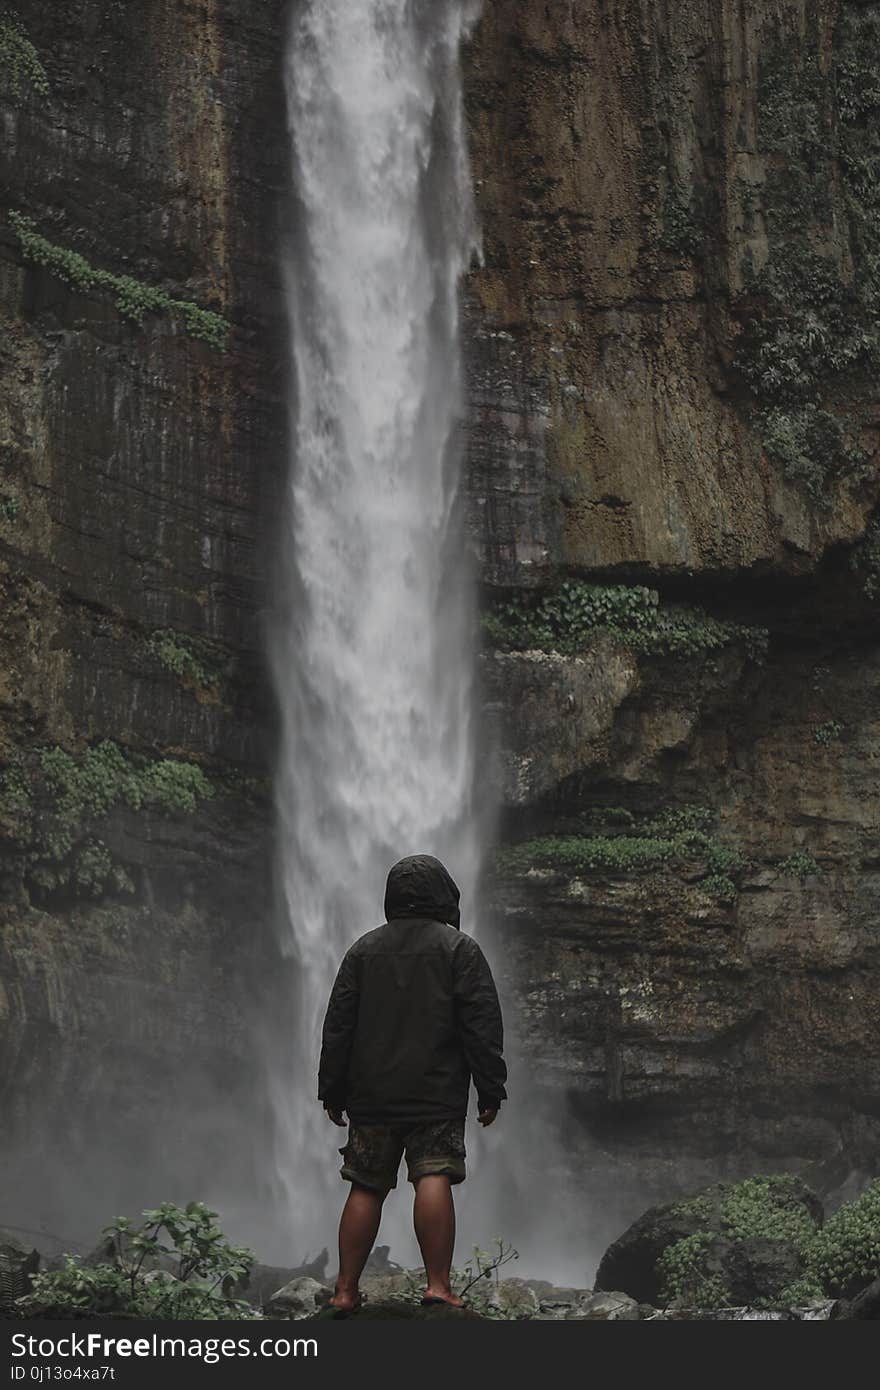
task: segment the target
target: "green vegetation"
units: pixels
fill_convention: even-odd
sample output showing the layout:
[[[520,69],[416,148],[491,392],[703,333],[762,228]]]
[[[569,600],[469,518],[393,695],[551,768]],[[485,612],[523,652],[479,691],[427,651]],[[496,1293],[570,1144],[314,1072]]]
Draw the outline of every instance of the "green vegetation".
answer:
[[[164,666],[178,676],[185,687],[194,690],[197,696],[214,700],[219,699],[222,677],[215,645],[206,640],[167,629],[155,631],[147,642],[148,649]]]
[[[37,51],[17,17],[8,10],[0,13],[0,73],[5,77],[13,99],[18,101],[26,84],[35,91],[42,96],[48,95],[50,83]]]
[[[21,753],[7,766],[0,778],[0,824],[17,847],[22,876],[48,892],[66,884],[79,892],[99,897],[111,885],[121,892],[133,892],[133,884],[123,868],[114,864],[105,844],[92,833],[94,822],[104,820],[115,806],[124,804],[135,810],[150,806],[165,814],[193,814],[199,801],[214,796],[214,789],[197,765],[171,759],[148,761],[127,755],[112,741],[104,740],[77,758],[58,746],[39,749],[37,760],[26,760]]]
[[[803,1250],[815,1234],[816,1228],[804,1204],[796,1199],[801,1184],[785,1175],[749,1177],[725,1191],[720,1208],[721,1233],[733,1241],[757,1238],[788,1241]]]
[[[684,1306],[711,1308],[725,1306],[728,1301],[726,1285],[722,1277],[706,1270],[706,1257],[716,1237],[710,1232],[695,1232],[666,1247],[657,1262],[656,1271],[660,1281],[661,1298],[666,1305],[674,1302]]]
[[[20,508],[20,499],[15,493],[0,493],[0,512],[10,524],[14,524]]]
[[[605,872],[615,876],[672,868],[696,860],[705,863],[706,872],[700,883],[701,890],[723,902],[734,902],[738,891],[735,878],[749,866],[738,850],[722,844],[709,833],[712,815],[706,808],[690,806],[639,821],[633,818],[626,828],[613,833],[586,835],[543,836],[499,849],[496,853],[495,864],[497,872],[520,874],[536,868],[550,868],[578,874]]]
[[[840,738],[845,726],[839,720],[830,719],[816,726],[813,730],[813,741],[820,746],[825,746]]]
[[[496,605],[494,611],[483,616],[483,625],[490,643],[503,649],[537,649],[570,654],[586,648],[596,633],[606,632],[633,649],[648,656],[696,656],[736,643],[743,643],[751,657],[759,660],[766,650],[767,630],[716,620],[697,607],[661,604],[658,593],[644,586],[603,586],[567,579],[555,590],[541,595],[527,593]]]
[[[781,872],[795,876],[802,880],[821,872],[820,867],[814,858],[809,853],[802,851],[797,851],[779,862],[778,868]]]
[[[837,25],[835,66],[831,78],[820,72],[817,59],[809,53],[799,61],[782,34],[761,65],[758,98],[758,143],[768,160],[768,176],[762,191],[770,248],[768,261],[748,285],[740,306],[749,313],[736,362],[751,390],[756,421],[767,452],[781,463],[785,476],[802,484],[814,501],[823,498],[831,481],[845,474],[855,482],[867,475],[867,458],[858,439],[865,408],[858,405],[859,386],[874,379],[880,362],[880,90],[876,77],[880,55],[880,5],[843,8]],[[852,262],[818,249],[843,227],[848,231]]]
[[[674,1211],[697,1218],[704,1229],[667,1246],[656,1267],[667,1300],[721,1306],[730,1300],[722,1278],[711,1267],[711,1245],[718,1235],[731,1242],[758,1239],[785,1242],[800,1256],[804,1269],[798,1279],[763,1301],[769,1306],[790,1306],[823,1297],[850,1297],[880,1276],[880,1180],[875,1180],[859,1198],[844,1205],[817,1228],[804,1204],[798,1200],[798,1180],[783,1176],[753,1177],[721,1191],[718,1203],[705,1195],[680,1204]]]
[[[810,1249],[809,1273],[821,1290],[831,1296],[850,1296],[880,1276],[880,1180],[875,1180],[859,1198],[840,1207],[816,1234]]]
[[[27,260],[45,267],[78,290],[104,289],[114,293],[118,312],[140,324],[146,312],[182,314],[187,335],[204,340],[216,349],[225,349],[231,325],[222,316],[202,308],[190,301],[176,300],[164,290],[146,284],[126,275],[117,275],[94,267],[80,254],[52,243],[35,231],[33,220],[13,210],[8,217],[18,236],[23,255]]]
[[[519,1315],[515,1308],[505,1308],[499,1298],[500,1270],[504,1265],[519,1258],[518,1252],[501,1238],[495,1237],[495,1251],[486,1251],[474,1245],[470,1257],[463,1266],[451,1270],[451,1283],[454,1291],[460,1296],[468,1298],[468,1303],[484,1317],[500,1320],[515,1320]],[[415,1305],[420,1304],[424,1291],[424,1272],[406,1271],[403,1299]]]
[[[719,1237],[727,1241],[744,1241],[756,1238],[784,1242],[795,1249],[806,1265],[817,1236],[817,1229],[806,1207],[799,1199],[802,1190],[798,1180],[784,1175],[751,1177],[735,1185],[719,1188],[717,1200],[706,1194],[678,1204],[674,1214],[695,1218],[703,1228],[668,1245],[658,1260],[656,1270],[664,1300],[691,1306],[718,1307],[730,1304],[730,1293],[715,1260],[715,1244]],[[791,1286],[773,1299],[773,1303],[790,1301]]]
[[[145,1221],[138,1226],[122,1216],[106,1229],[108,1259],[90,1267],[68,1254],[62,1269],[36,1274],[30,1292],[17,1302],[21,1315],[54,1318],[113,1316],[158,1319],[250,1319],[260,1316],[249,1304],[232,1296],[234,1287],[248,1275],[256,1257],[246,1248],[230,1244],[216,1224],[217,1213],[201,1203],[191,1202],[184,1208],[168,1203],[143,1213]]]

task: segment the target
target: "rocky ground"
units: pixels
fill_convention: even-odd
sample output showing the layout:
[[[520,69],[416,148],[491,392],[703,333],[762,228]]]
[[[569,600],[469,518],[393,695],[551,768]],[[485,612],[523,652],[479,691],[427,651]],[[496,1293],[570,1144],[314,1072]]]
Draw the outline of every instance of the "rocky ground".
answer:
[[[827,1216],[816,1194],[798,1179],[780,1175],[710,1186],[682,1200],[648,1209],[610,1245],[600,1263],[593,1288],[558,1286],[546,1280],[507,1276],[504,1268],[516,1254],[500,1242],[495,1255],[475,1249],[471,1260],[453,1271],[453,1288],[465,1299],[464,1307],[422,1303],[425,1270],[399,1266],[389,1259],[389,1247],[378,1247],[370,1257],[361,1284],[361,1303],[349,1313],[330,1307],[333,1282],[326,1248],[313,1262],[293,1270],[257,1264],[233,1277],[208,1316],[302,1320],[383,1319],[461,1319],[567,1321],[625,1320],[880,1320],[880,1179],[870,1184],[860,1195]],[[72,1266],[59,1255],[49,1257],[42,1275],[40,1253],[11,1233],[0,1231],[0,1310],[6,1317],[189,1316],[181,1302],[158,1314],[150,1300],[159,1286],[174,1299],[194,1291],[171,1247],[160,1245],[134,1271],[126,1263],[120,1234],[106,1234],[94,1252]]]

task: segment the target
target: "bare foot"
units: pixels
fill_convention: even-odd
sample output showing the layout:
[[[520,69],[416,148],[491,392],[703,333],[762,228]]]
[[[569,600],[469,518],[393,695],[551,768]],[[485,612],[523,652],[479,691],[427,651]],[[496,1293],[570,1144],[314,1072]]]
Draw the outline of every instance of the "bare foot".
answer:
[[[342,1311],[352,1311],[361,1304],[361,1295],[357,1289],[351,1290],[337,1287],[328,1302],[329,1306]]]
[[[460,1308],[465,1306],[463,1299],[449,1289],[444,1289],[429,1285],[426,1289],[422,1297],[423,1302],[429,1301],[446,1303],[451,1306]]]

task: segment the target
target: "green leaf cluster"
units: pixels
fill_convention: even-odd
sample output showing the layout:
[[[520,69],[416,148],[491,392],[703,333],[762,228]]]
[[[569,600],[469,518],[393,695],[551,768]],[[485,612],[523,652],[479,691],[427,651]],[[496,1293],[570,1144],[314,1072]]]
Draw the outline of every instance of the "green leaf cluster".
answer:
[[[482,620],[489,643],[506,650],[536,649],[571,654],[587,648],[596,633],[608,633],[637,652],[650,656],[697,656],[736,643],[743,643],[751,657],[759,660],[766,650],[767,630],[716,620],[697,607],[682,605],[661,605],[658,592],[644,586],[603,586],[576,580],[564,580],[555,590],[541,594],[526,593],[498,603]]]
[[[778,868],[781,872],[795,876],[802,880],[821,872],[820,867],[814,857],[805,851],[796,851],[779,862]]]
[[[69,1254],[62,1269],[36,1274],[29,1293],[17,1301],[21,1315],[54,1318],[85,1316],[122,1316],[161,1319],[248,1319],[260,1316],[244,1301],[234,1297],[234,1288],[249,1275],[255,1257],[249,1249],[229,1243],[217,1223],[217,1213],[202,1203],[190,1202],[184,1208],[169,1202],[143,1213],[145,1220],[136,1226],[129,1218],[120,1217],[104,1231],[113,1254],[107,1262],[88,1267]]]
[[[116,806],[126,805],[135,811],[151,807],[165,814],[194,814],[200,801],[214,796],[214,788],[197,765],[172,759],[138,760],[107,739],[75,756],[59,746],[41,748],[33,761],[18,753],[0,774],[0,824],[17,847],[22,876],[48,892],[67,884],[77,892],[99,898],[111,885],[121,892],[132,893],[135,887],[123,867],[114,863],[103,841],[94,834],[96,822],[105,821]]]
[[[875,1180],[857,1199],[841,1206],[815,1235],[810,1251],[810,1274],[820,1288],[830,1296],[851,1296],[880,1277],[880,1180]]]
[[[12,96],[15,101],[20,99],[25,85],[29,85],[34,91],[43,96],[49,94],[49,81],[37,51],[18,18],[12,12],[4,11],[0,16],[0,72],[5,78]]]
[[[723,1191],[718,1211],[712,1200],[702,1197],[680,1204],[677,1210],[697,1217],[705,1228],[715,1224],[718,1229],[703,1229],[668,1246],[656,1264],[666,1301],[693,1302],[708,1306],[723,1306],[730,1301],[727,1289],[711,1284],[717,1275],[707,1267],[711,1244],[718,1234],[731,1241],[758,1239],[785,1241],[799,1254],[804,1266],[799,1278],[764,1301],[769,1306],[795,1306],[822,1297],[851,1297],[880,1276],[880,1180],[876,1180],[856,1199],[842,1206],[817,1228],[803,1203],[797,1200],[797,1181],[785,1175],[751,1177]]]
[[[184,685],[206,693],[214,698],[218,697],[223,675],[218,668],[216,650],[208,641],[167,629],[155,631],[149,639],[147,645],[152,654],[169,670],[179,677]]]
[[[222,316],[202,308],[193,302],[175,299],[164,290],[147,284],[126,275],[119,275],[94,267],[80,254],[52,243],[36,231],[33,220],[13,210],[9,219],[18,236],[23,255],[27,260],[45,267],[76,289],[86,292],[94,288],[109,290],[115,297],[116,307],[122,315],[140,323],[145,313],[174,313],[182,316],[186,332],[191,337],[203,340],[220,351],[226,347],[231,325]]]
[[[525,874],[533,869],[550,868],[577,874],[606,873],[613,875],[637,874],[653,870],[663,870],[700,860],[706,868],[700,883],[701,890],[725,903],[734,902],[738,892],[736,879],[749,865],[739,850],[718,841],[709,831],[712,815],[707,808],[692,806],[669,810],[640,822],[634,818],[622,828],[610,833],[586,835],[546,835],[499,848],[495,856],[495,869],[501,873]]]
[[[814,727],[812,736],[815,743],[821,746],[826,746],[840,738],[845,726],[838,720],[830,719]]]
[[[710,1232],[695,1232],[666,1247],[657,1261],[656,1271],[660,1284],[660,1296],[665,1304],[677,1303],[682,1306],[710,1308],[726,1306],[728,1300],[727,1286],[718,1274],[707,1272],[705,1265],[707,1253],[716,1237]]]

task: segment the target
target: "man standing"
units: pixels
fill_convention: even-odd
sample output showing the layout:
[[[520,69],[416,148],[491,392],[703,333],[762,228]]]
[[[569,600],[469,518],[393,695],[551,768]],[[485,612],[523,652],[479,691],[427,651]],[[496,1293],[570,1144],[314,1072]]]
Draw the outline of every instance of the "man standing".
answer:
[[[464,1127],[471,1077],[477,1091],[479,1124],[491,1125],[506,1094],[502,1018],[491,970],[477,942],[460,931],[459,889],[441,862],[429,854],[402,858],[388,873],[384,906],[387,922],[359,938],[347,951],[335,979],[324,1022],[317,1094],[335,1125],[350,1124],[340,1175],[351,1184],[339,1227],[339,1272],[331,1305],[344,1311],[357,1307],[359,1279],[378,1232],[384,1198],[396,1184],[401,1156],[406,1155],[409,1182],[414,1184],[414,1227],[428,1277],[423,1302],[463,1303],[451,1290],[450,1277],[455,1234],[455,1215],[451,1186],[465,1179]]]

